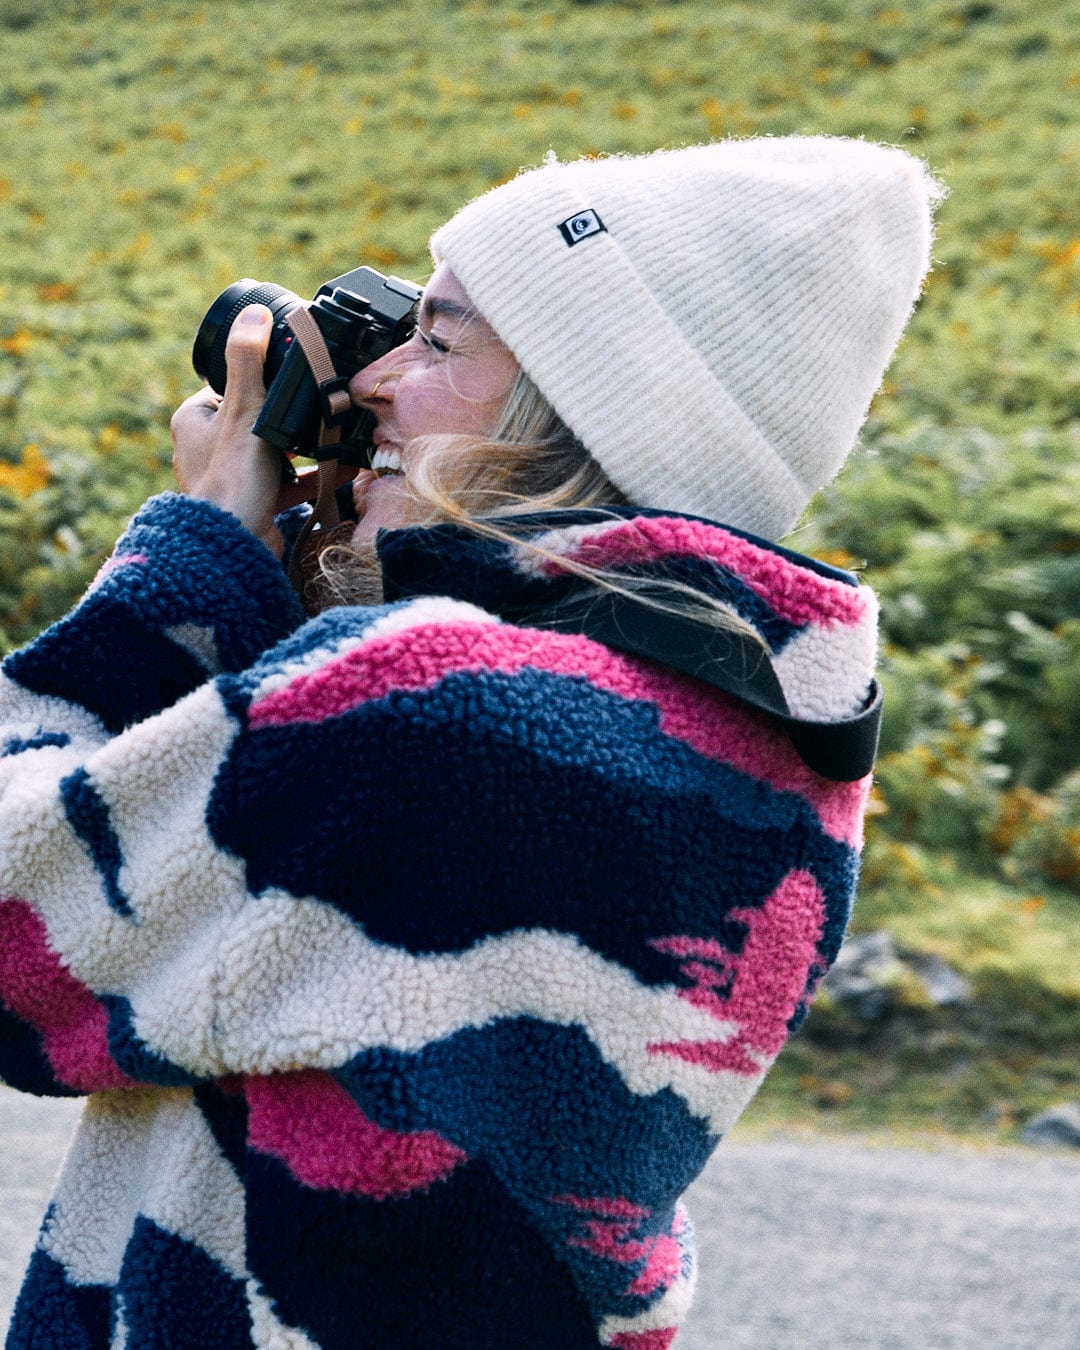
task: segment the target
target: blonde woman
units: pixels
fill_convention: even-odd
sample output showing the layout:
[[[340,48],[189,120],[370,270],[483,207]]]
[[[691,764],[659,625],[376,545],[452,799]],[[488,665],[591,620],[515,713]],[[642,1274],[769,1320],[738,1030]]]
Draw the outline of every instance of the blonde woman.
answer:
[[[680,1197],[751,1096],[838,950],[853,898],[876,712],[874,599],[854,578],[775,544],[848,453],[928,267],[933,184],[917,160],[862,142],[808,138],[728,143],[625,159],[544,164],[469,204],[433,237],[434,270],[409,341],[352,377],[351,399],[375,415],[372,464],[352,485],[357,521],[323,536],[307,561],[309,618],[285,578],[277,457],[248,430],[260,405],[269,313],[253,306],[230,333],[226,395],[194,394],[173,419],[180,493],[149,501],[79,607],[3,666],[0,790],[0,1077],[26,1091],[89,1095],[15,1312],[9,1346],[389,1347],[670,1347],[686,1313],[696,1275],[692,1230]]]

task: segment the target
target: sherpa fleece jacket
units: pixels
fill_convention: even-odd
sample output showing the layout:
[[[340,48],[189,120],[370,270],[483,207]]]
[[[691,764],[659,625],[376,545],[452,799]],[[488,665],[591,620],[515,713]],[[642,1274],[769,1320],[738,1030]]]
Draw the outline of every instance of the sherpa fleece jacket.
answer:
[[[711,593],[761,633],[795,713],[822,719],[850,716],[866,698],[875,646],[873,597],[853,577],[716,524],[656,512],[558,513],[522,524],[549,556],[476,538],[448,525],[381,537],[388,605],[334,608],[307,622],[276,559],[231,517],[205,503],[167,494],[142,509],[80,605],[2,666],[0,724],[0,1077],[25,1092],[88,1097],[17,1302],[7,1346],[73,1350],[264,1347],[268,1350],[539,1350],[665,1350],[685,1315],[696,1275],[690,1221],[679,1199],[755,1090],[839,947],[852,899],[867,782],[830,783],[806,768],[771,719],[686,676],[577,636],[514,624],[519,607],[581,587],[562,558],[677,579]]]

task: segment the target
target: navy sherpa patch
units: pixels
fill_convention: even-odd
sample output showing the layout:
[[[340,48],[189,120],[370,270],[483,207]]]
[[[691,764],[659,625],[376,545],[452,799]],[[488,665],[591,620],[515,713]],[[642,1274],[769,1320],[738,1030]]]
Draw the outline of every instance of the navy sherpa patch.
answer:
[[[356,1350],[360,1347],[437,1347],[441,1350],[534,1350],[547,1346],[565,1350],[597,1350],[596,1324],[566,1264],[532,1226],[530,1217],[482,1163],[468,1163],[446,1179],[399,1202],[317,1190],[297,1182],[277,1158],[252,1153],[247,1162],[248,1265],[285,1323],[302,1329],[323,1350]]]
[[[119,875],[124,863],[120,843],[111,823],[109,808],[94,785],[87,770],[81,766],[60,781],[59,790],[69,824],[88,851],[101,877],[107,901],[112,909],[129,918],[133,913],[130,902],[120,886]]]
[[[190,1240],[169,1232],[142,1215],[136,1218],[124,1256],[119,1283],[123,1291],[123,1314],[128,1333],[126,1343],[130,1347],[167,1347],[171,1350],[205,1350],[217,1346],[239,1347],[252,1345],[250,1318],[244,1281],[229,1274],[210,1254]]]
[[[110,1290],[107,1286],[79,1285],[69,1282],[62,1264],[39,1248],[32,1255],[13,1315],[4,1350],[93,1350],[112,1343]]]
[[[417,953],[461,951],[488,936],[535,926],[578,935],[588,946],[655,985],[671,980],[671,965],[648,941],[675,933],[710,934],[738,946],[743,930],[725,922],[729,908],[762,904],[793,867],[813,872],[840,927],[846,920],[855,852],[824,833],[811,804],[697,752],[660,731],[656,706],[594,688],[584,681],[526,668],[516,673],[454,674],[427,690],[395,692],[323,722],[265,727],[238,737],[215,782],[206,818],[216,843],[246,859],[248,886],[256,894],[272,887],[329,901],[363,924],[370,937]]]
[[[39,1096],[75,1096],[80,1094],[56,1080],[49,1061],[44,1051],[40,1032],[0,1005],[0,1081],[20,1091]]]
[[[9,739],[0,749],[0,757],[5,757],[43,748],[54,747],[62,748],[70,744],[70,737],[67,733],[39,731],[36,735],[24,738],[14,737]]]

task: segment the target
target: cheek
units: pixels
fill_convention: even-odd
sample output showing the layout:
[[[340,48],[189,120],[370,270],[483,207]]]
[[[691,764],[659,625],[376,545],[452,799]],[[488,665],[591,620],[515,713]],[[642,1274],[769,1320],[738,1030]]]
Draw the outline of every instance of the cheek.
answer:
[[[392,410],[393,419],[404,440],[437,431],[451,397],[449,392],[440,381],[427,374],[402,379],[395,392]]]
[[[471,433],[478,436],[486,436],[493,433],[500,420],[504,397],[482,399],[459,400],[457,415],[459,420],[455,430]]]
[[[457,429],[470,431],[482,435],[490,434],[498,424],[508,395],[513,386],[519,368],[512,358],[504,362],[494,362],[485,369],[471,370],[453,379],[448,395],[454,400],[456,414],[462,419]]]
[[[493,431],[498,422],[505,398],[505,391],[501,388],[494,395],[489,382],[439,372],[436,377],[425,381],[423,389],[416,389],[407,412],[408,420],[415,434],[436,433],[465,433],[485,435]]]

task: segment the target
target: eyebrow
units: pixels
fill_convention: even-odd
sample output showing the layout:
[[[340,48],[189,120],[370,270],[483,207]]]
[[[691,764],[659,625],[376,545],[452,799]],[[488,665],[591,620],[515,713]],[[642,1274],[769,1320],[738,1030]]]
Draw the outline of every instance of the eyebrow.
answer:
[[[427,319],[429,322],[440,316],[469,320],[475,317],[476,311],[472,305],[463,305],[449,298],[433,297],[425,296],[421,304],[420,317]]]

